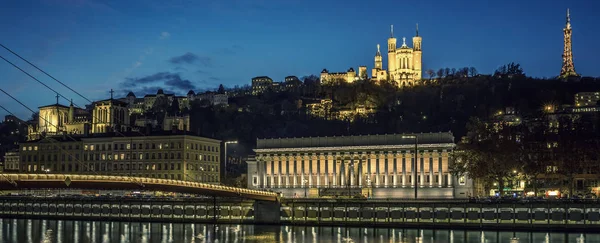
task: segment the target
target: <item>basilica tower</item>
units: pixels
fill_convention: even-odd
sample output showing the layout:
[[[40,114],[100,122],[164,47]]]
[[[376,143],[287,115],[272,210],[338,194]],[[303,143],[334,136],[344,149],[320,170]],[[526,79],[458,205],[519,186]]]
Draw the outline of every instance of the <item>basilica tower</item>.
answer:
[[[393,33],[393,25],[391,25],[391,35],[389,39],[388,40],[388,71],[391,75],[396,69],[396,38],[394,38]],[[394,81],[394,76],[389,78]]]
[[[413,39],[413,68],[415,72],[415,77],[414,75],[415,82],[418,82],[422,77],[422,48],[421,50],[422,39],[419,35],[418,23],[416,26],[416,35]]]
[[[562,62],[562,67],[560,75],[560,78],[567,79],[571,77],[579,77],[575,70],[573,62],[572,49],[572,40],[571,38],[572,32],[570,20],[570,13],[568,8],[567,10],[566,25],[563,30],[564,34],[564,48],[562,56],[563,61]]]
[[[375,58],[374,68],[380,70],[382,69],[382,57],[380,51],[380,46],[381,45],[377,44],[377,50],[374,60]]]

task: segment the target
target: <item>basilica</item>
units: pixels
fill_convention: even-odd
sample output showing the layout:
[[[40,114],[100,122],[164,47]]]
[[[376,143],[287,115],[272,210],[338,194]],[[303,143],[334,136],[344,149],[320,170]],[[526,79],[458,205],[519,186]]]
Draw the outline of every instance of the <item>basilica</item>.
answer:
[[[394,81],[399,87],[419,85],[422,78],[422,37],[419,37],[418,24],[416,30],[416,34],[412,39],[412,48],[407,45],[405,36],[402,39],[402,43],[400,47],[397,46],[397,40],[394,36],[393,25],[391,27],[390,38],[388,38],[388,57],[387,70],[383,68],[383,61],[379,43],[377,46],[377,51],[374,58],[374,66],[371,72],[371,79],[379,81],[384,80]],[[363,80],[368,79],[367,66],[359,66],[358,73],[352,68],[345,72],[329,72],[326,68],[321,72],[320,81],[324,84],[331,84],[337,81],[342,81],[351,83],[357,80]]]

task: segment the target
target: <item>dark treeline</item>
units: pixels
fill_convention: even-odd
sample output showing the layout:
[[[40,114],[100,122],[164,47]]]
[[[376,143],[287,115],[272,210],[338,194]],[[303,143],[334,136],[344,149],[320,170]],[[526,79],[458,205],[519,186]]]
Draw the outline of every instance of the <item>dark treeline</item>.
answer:
[[[305,84],[291,91],[267,92],[258,96],[238,96],[230,98],[229,107],[212,107],[197,103],[192,103],[191,114],[191,130],[201,135],[223,139],[237,139],[249,149],[253,147],[257,138],[266,138],[373,134],[452,131],[457,139],[466,134],[466,124],[472,116],[486,119],[507,107],[513,107],[522,118],[540,115],[545,105],[573,104],[575,92],[600,91],[600,83],[598,79],[584,78],[577,82],[566,82],[556,79],[545,79],[526,77],[519,64],[511,64],[500,67],[493,75],[469,75],[477,73],[469,68],[457,69],[462,71],[448,72],[442,71],[442,77],[424,81],[424,85],[400,88],[386,81],[381,82],[362,80],[351,83],[338,82],[333,85],[320,85],[316,76],[303,77]],[[361,105],[375,108],[376,112],[369,116],[355,118],[353,122],[347,121],[314,117],[307,115],[305,104],[327,98],[333,100],[333,110],[354,107]]]

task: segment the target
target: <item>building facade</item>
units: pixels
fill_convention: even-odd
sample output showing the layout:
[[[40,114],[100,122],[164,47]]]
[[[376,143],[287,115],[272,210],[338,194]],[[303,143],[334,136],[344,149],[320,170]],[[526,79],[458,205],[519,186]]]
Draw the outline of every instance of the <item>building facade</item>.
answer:
[[[267,90],[272,87],[273,83],[273,81],[270,77],[266,76],[258,76],[251,79],[252,87],[252,94],[255,95],[261,94],[265,92]]]
[[[415,157],[415,138],[399,134],[355,136],[267,139],[257,139],[256,160],[248,162],[248,188],[265,189],[279,192],[288,197],[301,197],[306,195],[310,197],[363,196],[378,198],[413,198],[416,185],[418,198],[465,198],[472,194],[472,181],[466,177],[455,178],[449,171],[449,156],[455,147],[454,138],[451,133],[430,133],[426,134],[417,134],[418,142],[417,166],[413,165]]]
[[[406,42],[406,38],[402,38],[402,44],[399,48],[397,45],[397,40],[394,36],[392,24],[391,29],[391,35],[387,42],[388,44],[388,67],[386,71],[383,67],[383,60],[379,44],[377,44],[377,51],[374,58],[374,66],[371,72],[371,79],[379,81],[388,80],[394,82],[399,87],[419,85],[422,79],[422,38],[419,34],[418,26],[417,24],[416,34],[412,39],[412,47],[409,47]],[[331,83],[335,80],[340,80],[350,83],[360,79],[368,79],[366,66],[359,66],[358,76],[352,67],[346,72],[341,72],[333,73],[325,69],[321,72],[320,81],[325,84]]]
[[[4,156],[4,171],[10,172],[11,171],[16,172],[14,171],[19,171],[19,163],[20,159],[19,152],[17,151],[12,151],[10,152],[6,152]]]
[[[86,137],[65,137],[49,138],[21,143],[19,151],[20,159],[20,172],[27,173],[93,174],[131,176],[182,180],[212,183],[220,183],[220,141],[208,138],[181,134],[171,134],[147,136],[132,133],[125,137],[92,136]]]

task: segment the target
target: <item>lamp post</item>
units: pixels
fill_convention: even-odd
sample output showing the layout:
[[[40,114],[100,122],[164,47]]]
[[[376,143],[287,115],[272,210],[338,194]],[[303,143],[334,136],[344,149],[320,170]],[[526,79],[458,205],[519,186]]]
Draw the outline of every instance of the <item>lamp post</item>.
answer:
[[[414,198],[417,199],[418,197],[418,183],[417,176],[418,156],[418,139],[417,135],[403,135],[402,138],[405,139],[414,139],[415,143],[415,155],[414,160],[412,165],[414,185]]]
[[[228,141],[224,142],[224,168],[223,172],[224,174],[224,178],[226,177],[227,173],[227,145],[230,144],[236,144],[239,142],[236,140],[232,141]]]
[[[48,190],[44,190],[44,197],[47,197],[47,192],[51,189],[46,189]],[[48,168],[44,169],[44,171],[47,175],[48,173],[49,175],[50,169],[46,169]]]
[[[304,196],[306,199],[307,195],[307,189],[306,185],[308,181],[307,179],[303,179],[303,183],[305,191],[304,189]]]

